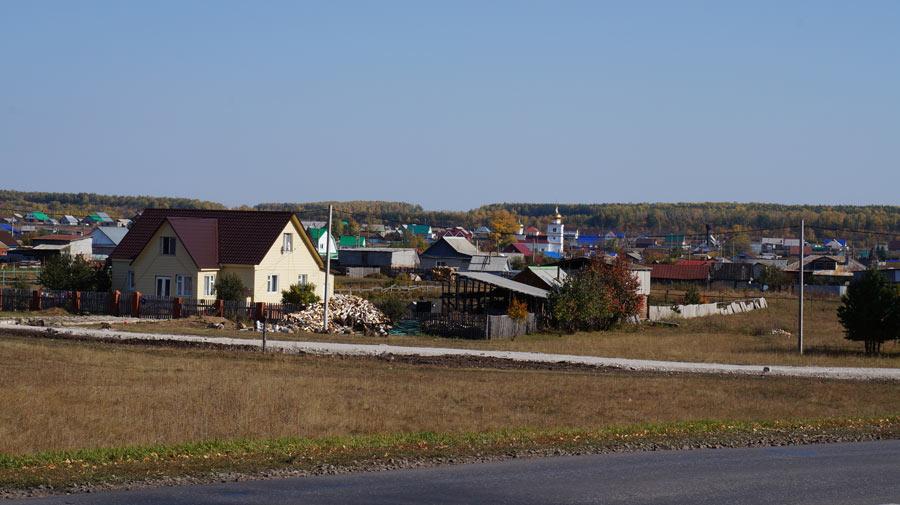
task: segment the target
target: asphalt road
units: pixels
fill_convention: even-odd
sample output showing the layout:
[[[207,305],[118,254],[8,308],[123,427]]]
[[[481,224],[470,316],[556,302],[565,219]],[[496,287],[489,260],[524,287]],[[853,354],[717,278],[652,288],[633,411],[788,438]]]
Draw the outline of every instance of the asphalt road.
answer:
[[[512,460],[493,463],[438,467],[425,469],[164,488],[53,497],[12,502],[32,505],[43,504],[147,504],[197,505],[220,504],[441,504],[707,504],[851,504],[856,505],[900,503],[900,441],[784,447],[650,452]]]

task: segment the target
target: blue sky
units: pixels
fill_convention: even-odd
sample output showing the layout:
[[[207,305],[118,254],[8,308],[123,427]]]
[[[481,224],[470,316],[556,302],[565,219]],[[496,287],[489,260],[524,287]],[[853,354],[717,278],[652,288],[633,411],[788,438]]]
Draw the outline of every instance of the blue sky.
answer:
[[[491,202],[759,201],[793,203],[900,203],[900,2],[755,1],[751,2],[559,2],[493,1],[411,2],[41,1],[0,1],[0,188],[184,196],[236,204],[278,201],[373,199],[411,201],[432,209],[464,209]]]

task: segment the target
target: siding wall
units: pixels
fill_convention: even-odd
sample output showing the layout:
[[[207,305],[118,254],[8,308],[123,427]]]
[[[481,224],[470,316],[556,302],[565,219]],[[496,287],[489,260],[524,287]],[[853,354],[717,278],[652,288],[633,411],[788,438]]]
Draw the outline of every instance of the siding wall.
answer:
[[[112,272],[113,288],[127,293],[127,270],[134,270],[135,290],[147,295],[156,295],[156,276],[171,277],[171,295],[176,297],[176,275],[183,275],[192,277],[192,297],[198,296],[200,287],[197,268],[181,241],[177,239],[175,255],[161,255],[160,250],[160,238],[164,236],[176,237],[175,232],[166,221],[156,232],[140,255],[131,264],[126,260],[113,260],[112,265]]]
[[[260,264],[253,268],[253,284],[246,284],[253,287],[253,302],[281,303],[281,290],[286,289],[289,285],[298,283],[299,274],[306,274],[309,282],[315,284],[317,293],[320,297],[324,296],[325,273],[321,270],[298,234],[303,232],[296,229],[292,223],[288,223]],[[293,251],[282,253],[282,233],[293,233]],[[273,293],[266,292],[267,282],[267,276],[278,275],[278,290]],[[329,282],[329,294],[333,293],[333,275]]]

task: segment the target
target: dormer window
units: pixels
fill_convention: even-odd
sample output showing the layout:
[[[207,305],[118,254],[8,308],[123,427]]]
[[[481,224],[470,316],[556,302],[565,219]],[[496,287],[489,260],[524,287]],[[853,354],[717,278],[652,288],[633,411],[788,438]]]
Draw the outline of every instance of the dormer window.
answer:
[[[160,255],[176,255],[176,237],[163,236],[160,240]]]

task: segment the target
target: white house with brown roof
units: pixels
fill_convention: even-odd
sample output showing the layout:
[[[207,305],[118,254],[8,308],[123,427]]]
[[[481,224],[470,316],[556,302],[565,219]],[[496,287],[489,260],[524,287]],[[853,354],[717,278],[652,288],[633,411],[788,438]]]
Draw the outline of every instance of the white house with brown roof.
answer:
[[[208,299],[216,299],[215,284],[218,276],[227,272],[236,274],[247,289],[247,298],[254,302],[280,303],[281,291],[293,284],[314,283],[319,297],[324,295],[325,275],[323,262],[297,217],[291,212],[174,209],[146,209],[110,255],[113,288],[126,292],[138,291],[146,295]],[[329,291],[332,291],[333,279],[329,279]]]

